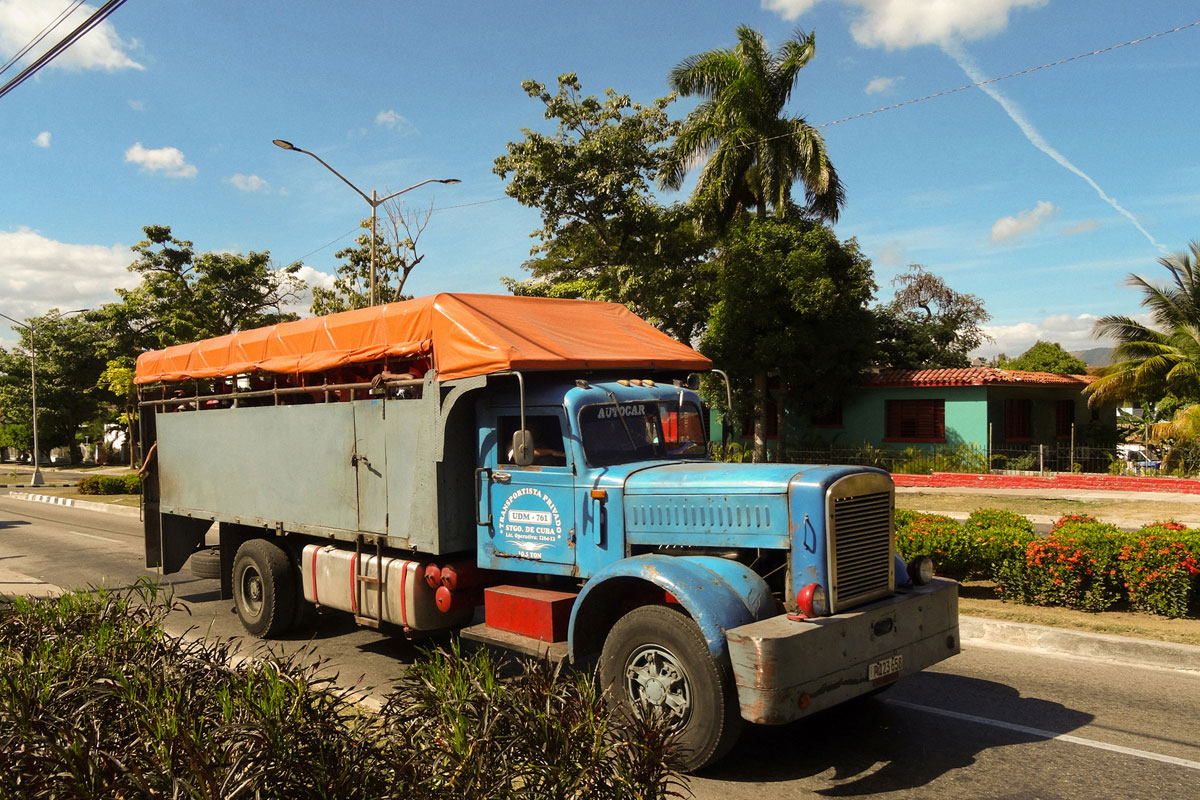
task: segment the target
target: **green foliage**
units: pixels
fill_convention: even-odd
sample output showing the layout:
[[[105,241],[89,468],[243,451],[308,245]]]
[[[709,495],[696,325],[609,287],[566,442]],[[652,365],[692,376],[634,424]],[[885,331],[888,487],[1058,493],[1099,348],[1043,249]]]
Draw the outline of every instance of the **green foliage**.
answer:
[[[1038,537],[1027,519],[1008,511],[978,509],[961,526],[951,518],[905,510],[896,510],[896,548],[906,561],[921,553],[932,557],[937,575],[961,580],[988,579],[996,581],[998,593],[1007,601],[1027,604],[1057,606],[1096,612],[1127,604],[1135,610],[1172,617],[1200,612],[1200,534],[1177,523],[1157,523],[1133,534],[1083,515],[1068,515],[1057,520],[1049,537]]]
[[[73,446],[78,428],[98,415],[101,409],[101,397],[90,390],[97,382],[105,363],[98,351],[104,335],[89,315],[63,316],[55,309],[42,316],[26,320],[28,327],[13,327],[19,334],[19,344],[10,351],[0,348],[0,415],[17,422],[4,433],[10,445],[24,452],[32,451],[32,397],[30,379],[30,361],[32,352],[36,348],[36,368],[39,445],[45,455],[51,448]]]
[[[1018,513],[1006,510],[984,509],[977,509],[970,514],[964,524],[966,529],[970,531],[989,530],[996,528],[1006,528],[1024,531],[1029,534],[1033,534],[1033,525],[1027,518]]]
[[[908,271],[897,276],[892,282],[897,287],[893,301],[874,310],[877,344],[873,362],[876,366],[905,369],[945,368],[963,368],[971,365],[969,353],[988,339],[981,326],[990,319],[981,299],[971,294],[958,293],[946,285],[943,279],[918,264],[912,264]]]
[[[126,355],[295,319],[297,315],[280,311],[282,306],[297,299],[304,283],[294,275],[302,266],[296,263],[278,271],[271,267],[269,252],[196,254],[191,242],[173,238],[170,226],[152,225],[143,229],[147,237],[132,248],[137,258],[128,268],[142,278],[135,288],[116,290],[121,302],[104,305],[90,316],[106,328],[112,350],[108,357]]]
[[[139,477],[136,473],[122,476],[102,475],[86,476],[80,479],[77,485],[79,493],[85,495],[102,495],[139,494],[141,490],[141,482]]]
[[[1091,405],[1116,405],[1122,401],[1159,400],[1169,395],[1192,400],[1200,399],[1200,242],[1194,241],[1189,244],[1189,252],[1160,258],[1159,263],[1170,272],[1170,281],[1161,287],[1138,275],[1130,275],[1128,283],[1142,292],[1142,305],[1148,309],[1154,328],[1125,315],[1108,315],[1098,320],[1093,327],[1093,336],[1117,341],[1112,356],[1114,363],[1102,371],[1101,377],[1085,389]]]
[[[713,245],[698,233],[688,211],[677,206],[663,207],[655,201],[651,188],[665,157],[664,145],[678,130],[665,111],[675,97],[669,95],[644,106],[609,88],[603,99],[581,95],[581,85],[575,73],[560,75],[555,93],[532,79],[521,84],[528,95],[545,105],[544,118],[558,123],[551,135],[523,128],[524,140],[507,144],[507,153],[495,160],[494,172],[507,181],[506,194],[541,213],[542,227],[532,234],[538,241],[524,266],[532,275],[525,281],[506,279],[506,285],[514,294],[591,299],[622,303],[680,341],[690,342],[702,328],[710,301],[706,263]]]
[[[700,349],[728,372],[736,394],[744,399],[753,393],[757,431],[765,422],[765,389],[768,372],[784,375],[786,402],[793,405],[811,398],[836,399],[839,393],[855,386],[871,347],[870,315],[865,307],[875,288],[869,263],[853,239],[841,243],[828,227],[802,219],[746,219],[731,226],[718,257],[717,302],[712,306]],[[756,436],[756,460],[765,460],[762,436]]]
[[[673,767],[672,740],[661,723],[629,720],[613,714],[588,678],[540,663],[526,663],[515,677],[501,679],[506,667],[481,651],[465,657],[456,648],[415,661],[379,715],[366,712],[335,686],[326,665],[304,649],[292,657],[258,656],[233,663],[231,643],[210,639],[190,641],[168,637],[161,628],[169,608],[144,581],[131,593],[76,593],[37,602],[21,598],[0,607],[0,747],[6,769],[0,771],[0,797],[175,797],[267,800],[271,798],[413,798],[664,798],[684,787]]]
[[[770,54],[760,33],[744,25],[737,27],[737,44],[731,49],[715,49],[686,58],[672,70],[669,80],[673,89],[683,95],[704,98],[688,116],[678,134],[660,179],[663,185],[678,190],[690,166],[701,158],[707,159],[693,195],[693,204],[720,228],[750,207],[757,208],[760,219],[770,207],[781,218],[795,210],[790,191],[798,178],[805,188],[806,217],[836,222],[844,200],[844,188],[828,156],[821,134],[801,117],[788,117],[783,114],[802,70],[815,55],[815,34],[798,31]]]
[[[418,242],[432,215],[432,203],[424,210],[408,211],[402,201],[394,198],[380,206],[385,212],[383,219],[377,214],[375,241],[376,254],[375,275],[376,303],[388,303],[411,299],[403,290],[412,271],[425,259],[418,249]],[[371,219],[367,218],[360,223],[365,232],[356,238],[355,245],[335,252],[335,257],[344,260],[337,268],[333,289],[313,286],[311,311],[315,315],[324,315],[370,306],[371,264]]]
[[[1200,595],[1200,535],[1180,525],[1169,522],[1144,527],[1136,540],[1125,544],[1117,558],[1120,565],[1119,574],[1133,607],[1138,610],[1170,617],[1183,617],[1193,610]]]
[[[1014,360],[1001,360],[997,366],[1003,369],[1044,372],[1069,375],[1086,373],[1087,367],[1086,363],[1066,351],[1057,343],[1044,342],[1040,340]]]

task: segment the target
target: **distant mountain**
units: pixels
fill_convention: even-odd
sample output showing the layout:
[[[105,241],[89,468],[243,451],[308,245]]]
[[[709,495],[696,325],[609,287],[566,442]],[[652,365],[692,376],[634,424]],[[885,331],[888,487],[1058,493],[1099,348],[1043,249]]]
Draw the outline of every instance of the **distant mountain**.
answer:
[[[1074,356],[1082,360],[1090,367],[1099,367],[1111,365],[1112,348],[1094,348],[1080,351],[1071,351],[1070,355]]]

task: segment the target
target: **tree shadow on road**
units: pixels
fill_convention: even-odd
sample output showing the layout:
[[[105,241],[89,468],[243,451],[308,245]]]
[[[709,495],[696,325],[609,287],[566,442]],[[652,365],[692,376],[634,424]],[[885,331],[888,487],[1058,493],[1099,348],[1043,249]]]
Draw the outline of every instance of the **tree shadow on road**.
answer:
[[[982,750],[1046,740],[1035,732],[1003,728],[939,714],[912,705],[944,709],[1058,734],[1073,731],[1093,721],[1093,716],[1047,700],[1020,696],[1017,690],[1004,684],[953,675],[926,673],[910,679],[892,700],[888,695],[854,701],[785,726],[749,726],[730,755],[700,776],[707,779],[741,782],[789,781],[819,776],[828,786],[805,788],[828,797],[853,797],[908,790],[927,785],[943,775],[974,764]]]

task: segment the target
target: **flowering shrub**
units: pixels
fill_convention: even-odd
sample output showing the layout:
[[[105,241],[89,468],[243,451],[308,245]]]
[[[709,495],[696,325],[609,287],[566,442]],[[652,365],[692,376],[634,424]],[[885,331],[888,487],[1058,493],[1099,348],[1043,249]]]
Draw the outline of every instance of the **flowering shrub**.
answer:
[[[1117,557],[1119,562],[1118,571],[1131,604],[1136,609],[1170,617],[1181,617],[1186,615],[1196,596],[1197,578],[1200,573],[1200,558],[1183,542],[1152,534],[1124,546]]]
[[[965,527],[969,530],[980,529],[1007,528],[1027,531],[1029,533],[1033,533],[1033,525],[1027,518],[1013,511],[990,509],[977,509],[971,513],[965,523]]]
[[[1026,519],[1010,512],[982,509],[975,512],[962,525],[947,517],[907,511],[896,511],[897,550],[906,561],[923,552],[933,558],[937,575],[958,580],[992,578],[1002,598],[1019,603],[1060,606],[1089,611],[1102,611],[1127,602],[1134,610],[1174,617],[1200,613],[1200,532],[1174,522],[1154,523],[1133,534],[1081,514],[1061,517],[1046,538],[1037,537]]]
[[[998,563],[994,575],[1000,595],[1015,602],[1039,605],[1060,606],[1089,611],[1104,611],[1121,599],[1116,572],[1116,549],[1104,539],[1063,537],[1053,534],[1047,538],[1030,540],[1023,550]]]

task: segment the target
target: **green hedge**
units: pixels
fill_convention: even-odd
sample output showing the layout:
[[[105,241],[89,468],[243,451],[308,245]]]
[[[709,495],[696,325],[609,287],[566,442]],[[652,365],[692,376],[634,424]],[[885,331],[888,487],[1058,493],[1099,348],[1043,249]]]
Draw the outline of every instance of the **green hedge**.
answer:
[[[686,793],[666,724],[656,718],[643,722],[612,712],[588,676],[556,668],[545,660],[504,665],[482,649],[466,655],[454,647],[418,658],[402,676],[378,715],[353,704],[351,694],[334,686],[327,663],[302,650],[289,658],[261,655],[231,664],[232,643],[213,639],[187,641],[169,636],[161,628],[168,609],[146,582],[132,593],[84,592],[38,601],[17,598],[0,612],[0,798],[214,798],[248,800],[308,798],[433,800],[633,797],[657,800]]]
[[[81,478],[77,487],[80,494],[93,495],[140,494],[141,478],[135,473],[122,476],[98,475]]]
[[[1200,533],[1175,523],[1156,523],[1132,533],[1088,517],[1073,515],[1058,519],[1047,537],[1036,537],[1028,520],[1011,512],[980,509],[961,524],[951,518],[902,510],[896,512],[897,550],[907,560],[922,552],[934,558],[936,574],[957,580],[990,579],[997,583],[996,591],[1006,600],[1024,604],[1058,606],[1090,611],[1124,608],[1172,617],[1195,616],[1200,612]]]

